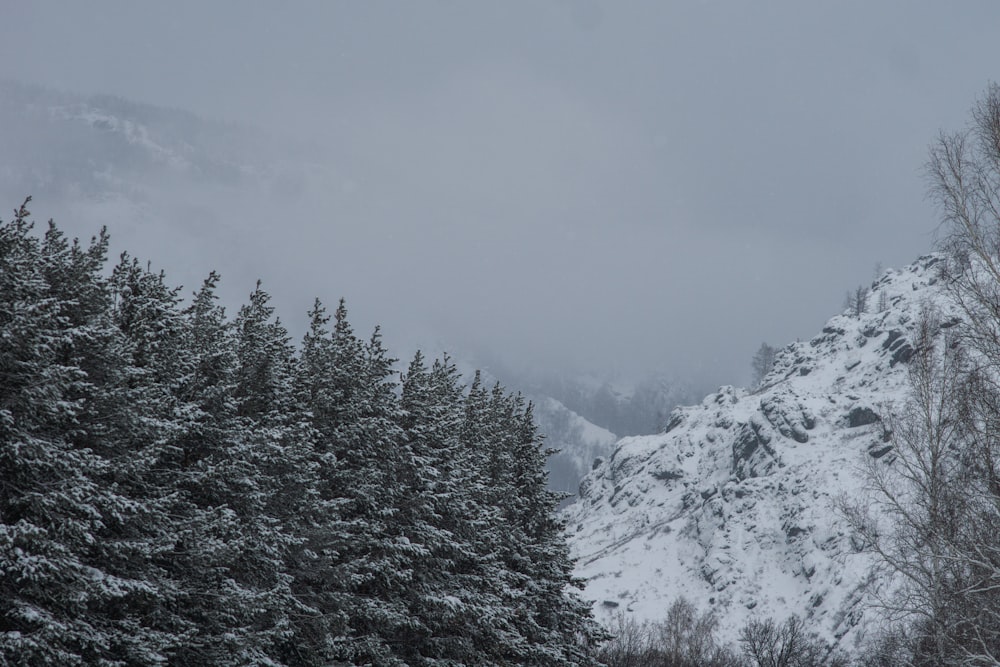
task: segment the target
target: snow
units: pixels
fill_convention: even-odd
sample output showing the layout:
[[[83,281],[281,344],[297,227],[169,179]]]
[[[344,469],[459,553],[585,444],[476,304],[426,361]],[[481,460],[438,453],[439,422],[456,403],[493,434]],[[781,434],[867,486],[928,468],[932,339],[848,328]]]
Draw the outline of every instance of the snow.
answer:
[[[548,460],[549,481],[551,488],[564,493],[575,493],[581,479],[591,470],[594,460],[609,454],[618,438],[615,434],[589,421],[554,398],[547,396],[535,396],[534,414],[541,431],[546,436],[546,446],[557,450]]]
[[[907,349],[921,310],[932,303],[946,323],[957,316],[937,279],[939,255],[923,257],[902,271],[889,271],[872,287],[868,311],[857,318],[845,313],[832,318],[814,339],[785,346],[759,389],[723,387],[697,405],[676,409],[666,434],[620,439],[612,455],[583,480],[579,501],[564,510],[569,540],[577,562],[577,575],[586,580],[585,597],[594,600],[595,613],[603,621],[622,610],[640,619],[661,620],[672,601],[680,595],[720,615],[723,638],[733,641],[749,618],[800,616],[823,637],[849,650],[878,619],[873,604],[877,585],[871,556],[858,551],[837,505],[843,499],[863,499],[866,462],[889,462],[881,423],[864,416],[883,413],[907,397]],[[889,304],[884,312],[875,312],[878,303]]]
[[[610,449],[618,439],[614,433],[589,421],[577,413],[569,409],[559,401],[552,397],[544,396],[539,398],[539,402],[536,406],[536,411],[544,411],[550,413],[563,413],[567,421],[566,429],[573,433],[574,444],[579,444],[585,449]]]

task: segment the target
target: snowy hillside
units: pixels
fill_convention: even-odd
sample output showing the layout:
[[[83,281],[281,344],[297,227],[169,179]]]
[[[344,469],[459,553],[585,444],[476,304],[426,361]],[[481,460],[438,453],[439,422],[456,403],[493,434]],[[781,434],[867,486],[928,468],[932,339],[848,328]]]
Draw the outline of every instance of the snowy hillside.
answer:
[[[534,415],[541,431],[546,437],[546,446],[558,451],[548,459],[549,483],[550,488],[567,493],[575,493],[580,481],[591,469],[595,459],[608,454],[617,440],[617,436],[604,428],[597,426],[551,397],[538,397],[534,405]]]
[[[868,295],[866,314],[835,316],[813,340],[790,344],[778,353],[774,369],[756,390],[723,387],[697,405],[675,410],[664,435],[624,438],[581,484],[580,498],[565,514],[579,575],[587,580],[586,597],[594,600],[599,619],[624,610],[640,618],[661,620],[671,601],[682,594],[703,609],[713,608],[722,618],[721,630],[732,640],[750,617],[800,615],[814,629],[849,649],[875,614],[866,608],[871,599],[871,559],[860,553],[835,505],[842,496],[857,498],[864,482],[863,465],[873,458],[883,464],[892,458],[878,414],[905,398],[912,333],[922,307],[930,301],[941,310],[942,329],[958,323],[937,282],[938,256],[926,256],[902,271],[887,271]]]
[[[533,394],[553,397],[566,407],[591,422],[619,435],[645,435],[661,432],[675,406],[688,404],[699,399],[710,388],[669,374],[653,373],[640,379],[618,376],[613,373],[576,373],[538,375],[529,373],[512,374],[513,385],[526,387]]]

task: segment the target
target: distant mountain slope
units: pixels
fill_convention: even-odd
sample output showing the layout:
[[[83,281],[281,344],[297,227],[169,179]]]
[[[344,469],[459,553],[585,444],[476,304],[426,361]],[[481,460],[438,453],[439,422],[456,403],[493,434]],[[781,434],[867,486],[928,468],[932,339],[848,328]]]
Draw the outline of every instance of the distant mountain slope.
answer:
[[[913,351],[910,342],[920,310],[932,302],[941,312],[942,329],[959,322],[938,284],[938,256],[927,256],[901,271],[888,271],[868,294],[868,313],[836,316],[810,341],[790,344],[778,353],[775,366],[757,390],[723,387],[698,405],[675,410],[664,435],[624,438],[581,484],[579,501],[565,511],[572,548],[599,617],[626,610],[640,618],[661,619],[670,602],[680,594],[720,614],[722,631],[732,640],[750,617],[799,615],[824,636],[849,649],[873,614],[865,613],[875,584],[870,556],[858,552],[847,525],[834,509],[840,497],[856,497],[865,480],[861,471],[866,458],[892,458],[878,414],[907,395],[907,362]]]
[[[233,185],[263,174],[269,161],[274,159],[278,146],[275,139],[248,127],[208,120],[186,111],[145,105],[106,95],[75,95],[0,79],[0,150],[0,169],[4,179],[4,189],[30,193],[40,197],[72,197],[106,196],[109,191],[124,190],[136,195],[149,178],[195,178],[213,183]]]
[[[448,353],[453,355],[465,381],[470,382],[478,368],[483,383],[490,384],[498,381],[506,387],[523,393],[534,405],[534,416],[549,448],[556,451],[548,460],[549,488],[576,497],[581,480],[592,470],[595,459],[608,456],[621,436],[638,433],[650,434],[662,431],[673,409],[701,395],[692,384],[666,375],[652,375],[637,382],[629,382],[610,373],[557,371],[512,367],[494,357],[477,355],[475,351],[450,349],[446,343],[425,332],[424,337],[431,345],[424,345],[424,352],[433,357]]]
[[[558,451],[548,459],[549,483],[550,488],[567,493],[575,493],[582,478],[591,470],[594,460],[608,454],[618,438],[614,433],[592,423],[551,397],[536,398],[534,415],[541,431],[546,437],[546,446]]]
[[[651,375],[636,382],[593,373],[519,377],[520,383],[531,388],[532,393],[551,396],[565,406],[593,423],[621,436],[632,435],[646,435],[661,432],[674,408],[697,400],[708,388],[668,375]]]
[[[223,298],[235,301],[260,277],[270,278],[262,268],[281,250],[282,230],[332,207],[326,193],[336,193],[342,181],[317,147],[306,146],[251,127],[208,119],[186,111],[141,104],[113,96],[69,93],[0,79],[0,197],[7,212],[30,194],[35,200],[34,211],[40,218],[53,217],[69,235],[88,237],[105,224],[111,229],[113,253],[125,249],[140,257],[152,256],[180,282],[193,289],[213,267],[224,275]],[[230,250],[225,257],[218,257],[218,247]]]

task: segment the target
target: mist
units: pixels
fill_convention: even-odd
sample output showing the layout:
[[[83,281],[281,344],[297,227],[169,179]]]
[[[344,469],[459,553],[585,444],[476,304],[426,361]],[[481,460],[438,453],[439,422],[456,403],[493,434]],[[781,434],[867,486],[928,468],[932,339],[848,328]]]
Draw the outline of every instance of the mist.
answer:
[[[60,155],[32,155],[50,145],[27,124],[0,130],[7,161],[0,193],[8,210],[32,193],[37,218],[53,217],[72,233],[88,236],[107,223],[117,249],[150,258],[190,292],[212,268],[223,274],[223,295],[235,306],[261,278],[293,331],[300,331],[315,296],[332,306],[343,295],[359,331],[380,324],[396,348],[445,347],[536,369],[602,371],[635,376],[659,371],[709,384],[747,383],[751,356],[763,340],[776,345],[811,336],[842,307],[846,291],[872,280],[875,265],[900,266],[931,250],[937,215],[924,196],[926,149],[942,128],[959,128],[1000,61],[1000,6],[988,2],[925,6],[904,2],[843,2],[820,7],[791,2],[604,3],[583,1],[539,3],[243,3],[23,3],[0,10],[8,29],[0,45],[0,77],[74,95],[112,94],[152,108],[186,109],[213,130],[193,147],[245,167],[226,174],[174,165],[101,168],[121,197],[91,196],[42,178],[22,182],[13,174],[21,157],[38,167],[64,157],[70,143],[55,143]],[[80,156],[96,149],[73,142]]]

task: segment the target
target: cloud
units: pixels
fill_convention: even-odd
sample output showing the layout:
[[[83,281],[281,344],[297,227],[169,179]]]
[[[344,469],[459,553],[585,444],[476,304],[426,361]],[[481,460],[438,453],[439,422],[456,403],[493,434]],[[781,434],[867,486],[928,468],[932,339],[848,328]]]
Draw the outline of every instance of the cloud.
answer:
[[[638,372],[667,366],[717,382],[745,382],[756,346],[812,335],[840,306],[845,290],[868,280],[874,263],[902,264],[930,248],[936,214],[923,199],[921,168],[927,144],[941,128],[959,128],[975,95],[985,87],[1000,52],[992,33],[1000,8],[987,2],[963,10],[902,2],[807,5],[798,2],[738,3],[336,3],[306,2],[292,6],[242,2],[141,4],[108,1],[83,4],[24,3],[5,10],[11,30],[0,45],[0,75],[80,92],[105,92],[256,126],[279,143],[268,149],[266,186],[161,180],[138,220],[120,222],[125,236],[188,279],[217,266],[238,286],[261,276],[294,318],[314,297],[348,297],[363,327],[380,320],[398,339],[441,328],[458,343],[538,365],[619,367]],[[205,148],[213,132],[193,142]]]

